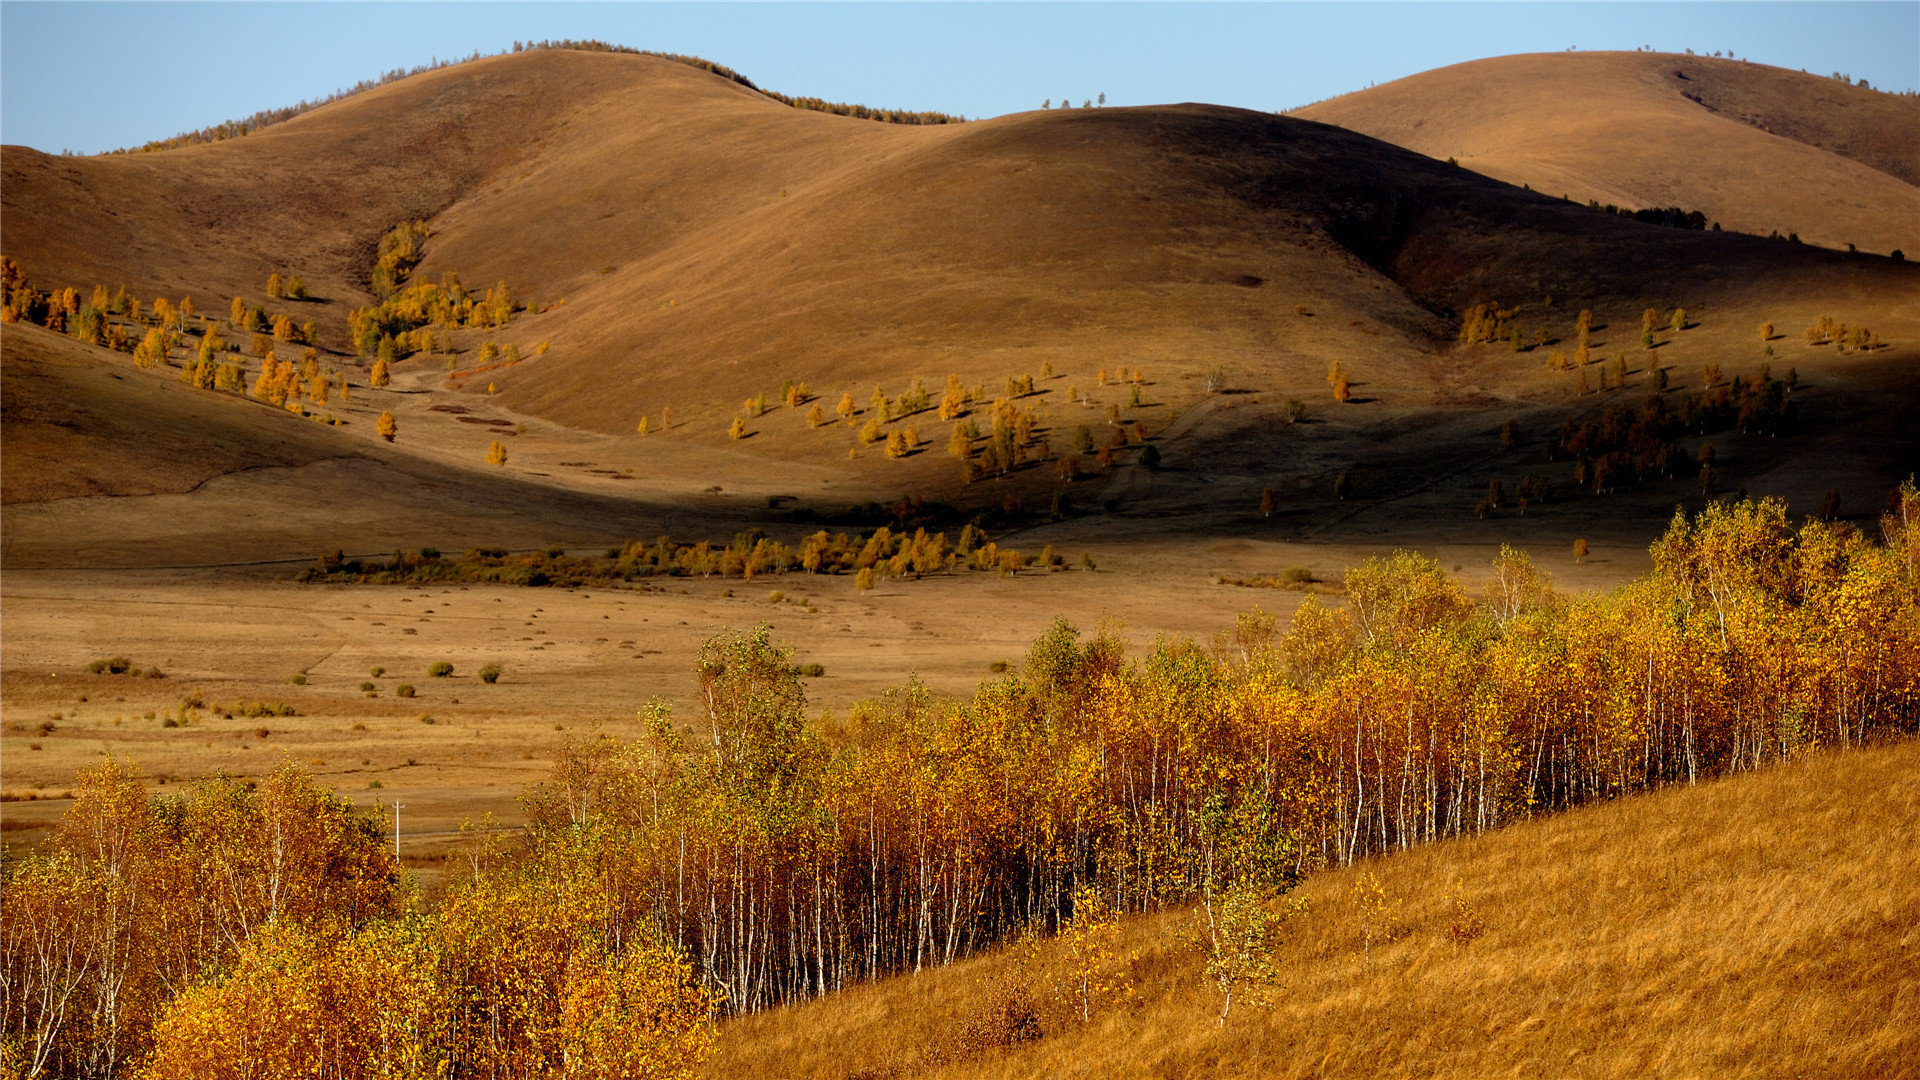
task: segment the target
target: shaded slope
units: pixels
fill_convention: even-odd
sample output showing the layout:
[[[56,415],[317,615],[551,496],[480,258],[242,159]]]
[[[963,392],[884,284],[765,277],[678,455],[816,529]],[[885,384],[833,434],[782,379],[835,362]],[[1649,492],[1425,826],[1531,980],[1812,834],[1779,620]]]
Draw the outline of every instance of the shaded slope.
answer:
[[[943,1077],[1432,1076],[1904,1076],[1920,1051],[1920,1005],[1911,960],[1920,913],[1909,835],[1920,825],[1920,744],[1818,755],[1753,774],[1601,804],[1464,842],[1435,844],[1313,877],[1297,892],[1311,907],[1276,954],[1283,988],[1271,1013],[1236,1005],[1224,1028],[1195,950],[1181,943],[1195,912],[1127,920],[1114,952],[1125,958],[1136,992],[1081,1023],[1076,1000],[1043,1003],[1040,1039],[1007,1049],[984,1047],[994,990],[1013,978],[1037,989],[1064,973],[1060,948],[1048,942],[1025,970],[1006,952],[846,991],[805,1005],[728,1021],[706,1075],[937,1076]],[[1394,940],[1364,948],[1356,889],[1375,874],[1387,908],[1374,927]],[[1482,933],[1459,940],[1451,929],[1479,921]]]
[[[6,389],[0,414],[0,503],[13,504],[96,495],[122,496],[189,492],[212,477],[251,468],[294,467],[357,453],[357,444],[311,424],[299,424],[273,407],[236,396],[198,391],[165,373],[146,372],[102,360],[99,351],[36,327],[9,326],[0,338],[0,366]]]
[[[1806,241],[1836,248],[1854,242],[1867,251],[1920,250],[1920,101],[1851,86],[1828,78],[1732,60],[1648,53],[1580,53],[1508,56],[1450,66],[1308,106],[1294,115],[1333,123],[1536,190],[1633,208],[1679,206],[1746,233],[1796,232]]]

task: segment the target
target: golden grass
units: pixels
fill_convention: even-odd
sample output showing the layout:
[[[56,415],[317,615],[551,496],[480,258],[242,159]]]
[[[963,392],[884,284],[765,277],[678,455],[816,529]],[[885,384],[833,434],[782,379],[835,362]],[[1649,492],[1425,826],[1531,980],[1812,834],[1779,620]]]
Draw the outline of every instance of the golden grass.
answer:
[[[1920,101],[1845,85],[1825,76],[1724,59],[1657,53],[1560,53],[1497,57],[1429,71],[1302,108],[1295,114],[1361,132],[1547,194],[1634,208],[1681,205],[1743,232],[1799,234],[1806,242],[1839,248],[1850,242],[1877,254],[1920,246]]]
[[[1272,1012],[1236,1009],[1224,1028],[1215,1022],[1219,1001],[1200,983],[1198,954],[1177,940],[1190,910],[1128,920],[1121,938],[1137,993],[1080,1025],[1058,1002],[1042,1010],[1042,1039],[953,1061],[954,1038],[979,1011],[984,989],[1020,971],[1011,951],[725,1024],[709,1075],[1026,1077],[1375,1076],[1913,1076],[1920,1067],[1920,905],[1914,836],[1920,833],[1920,743],[1816,756],[1761,773],[1582,809],[1470,841],[1434,845],[1315,876],[1297,891],[1312,907],[1279,958],[1285,988]],[[1365,951],[1353,886],[1369,872],[1385,887],[1395,941]],[[1447,894],[1456,884],[1485,933],[1462,943],[1448,933],[1459,917]],[[1043,947],[1032,973],[1042,977],[1056,959]]]

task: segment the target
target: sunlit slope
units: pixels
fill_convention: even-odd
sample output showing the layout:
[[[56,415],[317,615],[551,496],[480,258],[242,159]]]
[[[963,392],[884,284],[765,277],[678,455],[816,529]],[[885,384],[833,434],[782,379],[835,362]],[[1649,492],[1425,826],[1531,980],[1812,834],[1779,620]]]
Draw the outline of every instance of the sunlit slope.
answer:
[[[1449,66],[1315,104],[1294,115],[1336,124],[1538,191],[1636,208],[1677,206],[1700,211],[1726,228],[1765,235],[1776,230],[1824,246],[1920,254],[1920,100],[1880,93],[1821,76],[1733,60],[1658,53],[1572,53],[1508,56]]]
[[[1755,774],[1598,805],[1466,842],[1435,844],[1311,878],[1298,892],[1311,906],[1278,954],[1281,989],[1271,1013],[1237,1005],[1222,1028],[1219,999],[1200,979],[1200,955],[1178,941],[1195,916],[1190,910],[1127,922],[1117,947],[1135,988],[1085,1022],[1059,999],[1041,1007],[1041,1038],[1008,1048],[982,1047],[996,990],[1015,980],[1040,989],[1063,973],[1059,946],[1047,945],[1026,969],[1004,953],[725,1023],[711,1077],[781,1073],[821,1077],[1558,1076],[1564,1077],[1729,1076],[1884,1077],[1910,1075],[1920,1055],[1920,984],[1913,961],[1920,916],[1912,835],[1920,826],[1920,745],[1818,756]],[[1356,886],[1376,874],[1386,906],[1374,929],[1395,939],[1365,950]]]
[[[399,220],[434,215],[541,146],[569,114],[608,91],[648,77],[724,81],[676,64],[623,65],[606,55],[555,51],[489,59],[432,71],[347,98],[240,139],[161,152],[70,158],[9,145],[3,151],[4,247],[40,288],[90,284],[125,285],[138,296],[195,294],[203,312],[218,313],[232,294],[262,300],[266,275],[274,271],[303,273],[316,297],[341,302],[307,309],[325,325],[343,326],[346,307],[370,299],[363,293],[378,237]]]

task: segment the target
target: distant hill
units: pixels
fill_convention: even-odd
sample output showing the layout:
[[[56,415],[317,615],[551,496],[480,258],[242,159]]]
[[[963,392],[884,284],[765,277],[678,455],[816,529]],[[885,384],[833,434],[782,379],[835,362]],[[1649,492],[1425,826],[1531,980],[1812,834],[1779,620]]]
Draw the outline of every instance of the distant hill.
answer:
[[[1448,66],[1298,109],[1294,115],[1343,126],[1537,191],[1634,208],[1680,206],[1743,232],[1797,234],[1807,243],[1920,256],[1920,98],[1883,93],[1824,77],[1741,61],[1687,55],[1619,52],[1505,56]]]
[[[500,282],[541,309],[500,328],[456,330],[457,368],[471,368],[488,340],[526,358],[473,379],[448,381],[444,356],[395,364],[419,414],[396,451],[478,463],[487,441],[428,406],[439,397],[498,412],[490,421],[597,440],[593,453],[515,451],[514,463],[555,486],[602,454],[702,491],[794,464],[834,498],[920,496],[1048,507],[1057,487],[1052,463],[968,492],[932,410],[914,416],[921,447],[898,460],[861,446],[832,410],[845,393],[864,410],[876,387],[897,398],[917,380],[936,400],[951,375],[992,401],[1014,377],[1033,376],[1038,436],[1057,454],[1087,425],[1100,445],[1145,435],[1188,463],[1153,480],[1121,459],[1072,491],[1077,503],[1147,505],[1158,515],[1257,502],[1281,469],[1291,489],[1329,494],[1335,476],[1359,465],[1373,498],[1425,491],[1483,458],[1487,433],[1518,410],[1598,407],[1540,353],[1454,344],[1464,311],[1482,301],[1509,307],[1530,341],[1566,340],[1578,311],[1592,308],[1609,352],[1636,345],[1642,310],[1707,312],[1704,328],[1657,356],[1680,386],[1697,386],[1704,361],[1735,374],[1761,362],[1760,322],[1794,336],[1821,316],[1872,328],[1894,351],[1874,354],[1895,371],[1915,335],[1920,265],[1730,232],[1693,232],[1604,215],[1540,182],[1533,191],[1331,123],[1202,104],[1036,111],[953,125],[905,126],[786,106],[733,78],[668,58],[550,48],[454,64],[356,93],[238,138],[147,153],[55,158],[21,146],[0,149],[0,242],[37,288],[125,286],[137,297],[194,295],[201,313],[220,317],[233,296],[316,323],[323,364],[367,376],[349,344],[348,312],[374,301],[370,276],[380,238],[402,221],[428,222],[417,282],[456,273],[477,292]],[[1355,373],[1359,407],[1316,429],[1312,453],[1271,453],[1288,397],[1328,407],[1331,363]],[[1879,455],[1858,470],[1863,499],[1904,459],[1841,432],[1901,398],[1875,392],[1861,413],[1821,421],[1837,455]],[[805,383],[827,412],[817,429],[789,410],[727,435],[749,396],[777,404],[785,382]],[[1849,158],[1733,125],[1831,164],[1911,192],[1906,182]],[[1806,120],[1807,131],[1864,156],[1873,129]],[[1835,364],[1850,385],[1857,355],[1804,346],[1781,366]],[[86,482],[106,491],[140,483],[100,471],[130,459],[107,446]],[[303,275],[311,300],[266,300],[272,272]],[[62,482],[9,469],[10,489],[63,491]],[[673,430],[636,439],[636,421],[670,411]],[[1703,137],[1666,146],[1674,162],[1719,145]],[[1434,491],[1432,513],[1452,520],[1462,496]],[[1144,372],[1137,412],[1119,368]],[[1233,477],[1235,494],[1224,498],[1203,473]],[[1557,57],[1512,59],[1552,72]],[[1649,504],[1671,507],[1671,493],[1649,488]]]

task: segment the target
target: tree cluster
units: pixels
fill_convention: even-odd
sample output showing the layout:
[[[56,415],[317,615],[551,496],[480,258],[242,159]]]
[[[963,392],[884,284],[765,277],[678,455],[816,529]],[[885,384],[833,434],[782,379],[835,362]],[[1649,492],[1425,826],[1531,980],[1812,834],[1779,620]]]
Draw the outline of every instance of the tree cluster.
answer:
[[[508,863],[474,851],[468,875],[434,911],[414,911],[382,827],[288,763],[257,783],[222,778],[203,782],[181,796],[150,795],[137,767],[109,760],[83,770],[70,808],[49,851],[4,864],[7,901],[0,911],[0,1040],[12,1075],[142,1080],[418,1076],[683,1077],[695,1069],[711,1047],[711,994],[693,984],[689,967],[645,922],[630,925],[574,841]]]

